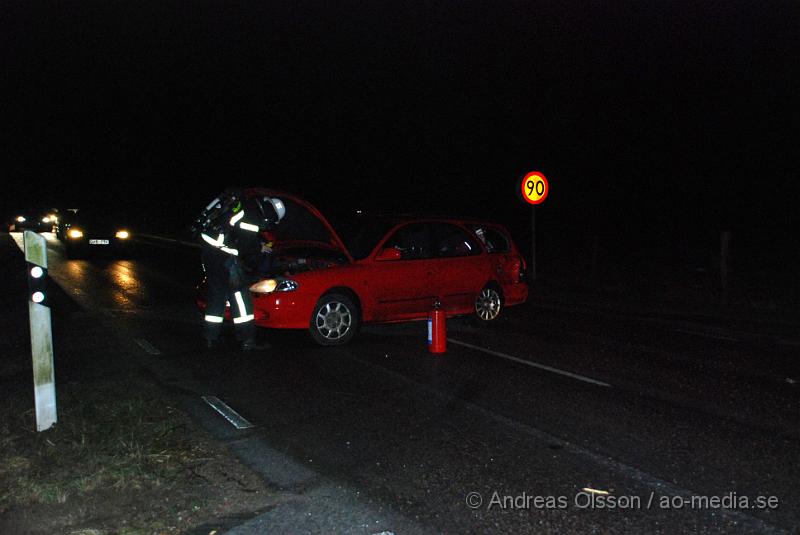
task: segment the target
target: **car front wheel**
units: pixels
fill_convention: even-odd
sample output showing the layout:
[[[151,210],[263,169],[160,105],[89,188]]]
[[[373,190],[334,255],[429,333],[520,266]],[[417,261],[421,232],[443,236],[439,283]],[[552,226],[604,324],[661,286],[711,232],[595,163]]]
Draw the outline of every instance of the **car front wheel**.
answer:
[[[310,325],[310,332],[315,341],[321,345],[331,346],[344,344],[351,340],[359,327],[359,311],[351,298],[342,294],[332,293],[324,296],[319,300],[312,314]]]
[[[502,297],[497,289],[491,286],[486,286],[481,291],[476,298],[474,308],[476,318],[484,322],[494,321],[499,316],[502,309]]]

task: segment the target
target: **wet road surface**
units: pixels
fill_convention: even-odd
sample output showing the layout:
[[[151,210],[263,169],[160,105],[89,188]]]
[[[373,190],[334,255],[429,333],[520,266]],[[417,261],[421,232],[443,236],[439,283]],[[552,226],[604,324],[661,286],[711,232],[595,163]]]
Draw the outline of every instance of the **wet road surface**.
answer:
[[[199,314],[194,306],[194,287],[200,275],[198,249],[152,241],[139,244],[129,259],[102,256],[67,261],[61,243],[49,239],[50,277],[78,304],[89,321],[98,318],[141,355],[141,364],[168,388],[191,396],[202,406],[201,394],[213,394],[255,425],[248,433],[321,478],[303,480],[286,488],[303,496],[315,496],[321,481],[343,495],[340,508],[366,507],[391,519],[395,533],[682,533],[740,533],[791,532],[800,526],[800,387],[800,348],[787,340],[730,336],[698,327],[526,305],[509,309],[496,324],[484,327],[465,317],[448,321],[448,352],[441,357],[427,353],[425,323],[365,327],[352,344],[339,348],[319,348],[304,331],[265,332],[274,348],[262,353],[240,353],[232,345],[213,355],[201,349]],[[352,524],[352,515],[330,509],[319,512],[342,533],[375,533],[368,524]],[[237,430],[226,436],[234,445]]]

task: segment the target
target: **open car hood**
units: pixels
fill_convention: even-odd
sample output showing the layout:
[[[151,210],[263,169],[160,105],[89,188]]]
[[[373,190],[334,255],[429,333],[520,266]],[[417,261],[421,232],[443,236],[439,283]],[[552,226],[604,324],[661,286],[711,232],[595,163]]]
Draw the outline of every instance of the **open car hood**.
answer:
[[[353,258],[334,229],[320,211],[309,202],[295,195],[285,192],[267,188],[251,187],[245,189],[245,196],[250,197],[261,196],[276,197],[284,203],[286,210],[285,215],[273,231],[276,238],[276,249],[280,250],[287,247],[300,245],[315,246],[340,252],[349,263],[353,263]]]

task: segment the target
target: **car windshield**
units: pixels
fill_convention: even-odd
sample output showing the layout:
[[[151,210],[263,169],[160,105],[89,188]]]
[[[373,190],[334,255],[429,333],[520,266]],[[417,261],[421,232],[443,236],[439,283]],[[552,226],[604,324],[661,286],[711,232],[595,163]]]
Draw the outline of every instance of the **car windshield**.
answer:
[[[52,209],[27,208],[27,209],[20,210],[17,212],[13,212],[13,219],[16,219],[18,217],[23,217],[27,220],[32,221],[39,221],[43,218],[56,212]]]
[[[65,212],[62,219],[66,224],[79,227],[84,231],[88,230],[94,232],[109,232],[129,226],[129,221],[127,214],[123,211],[118,209],[114,210],[103,207],[97,207],[93,206],[88,208],[72,209]]]
[[[285,207],[285,215],[281,220],[274,230],[278,241],[315,241],[328,244],[333,242],[332,236],[322,221],[305,207],[291,199],[285,198],[282,201]]]
[[[119,220],[122,216],[118,213],[115,213],[110,210],[95,208],[83,208],[74,210],[74,215],[71,216],[71,219],[76,222],[87,223],[95,223]]]
[[[352,216],[333,216],[332,223],[351,255],[356,260],[364,259],[371,253],[379,242],[394,225],[392,221],[379,218]]]

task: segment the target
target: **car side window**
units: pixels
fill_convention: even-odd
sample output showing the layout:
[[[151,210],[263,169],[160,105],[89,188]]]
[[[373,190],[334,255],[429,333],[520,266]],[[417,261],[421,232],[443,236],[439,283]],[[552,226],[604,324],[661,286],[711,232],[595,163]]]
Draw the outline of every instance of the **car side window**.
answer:
[[[437,247],[436,251],[438,257],[456,257],[477,255],[481,253],[480,247],[474,238],[461,228],[455,225],[446,223],[434,224],[434,235]]]
[[[498,229],[481,225],[473,225],[471,228],[483,243],[489,253],[508,253],[511,249],[510,242],[507,236]]]
[[[416,223],[404,226],[399,229],[385,242],[384,247],[392,247],[400,251],[401,255],[401,259],[421,259],[434,257],[433,234],[430,225],[423,223]]]

